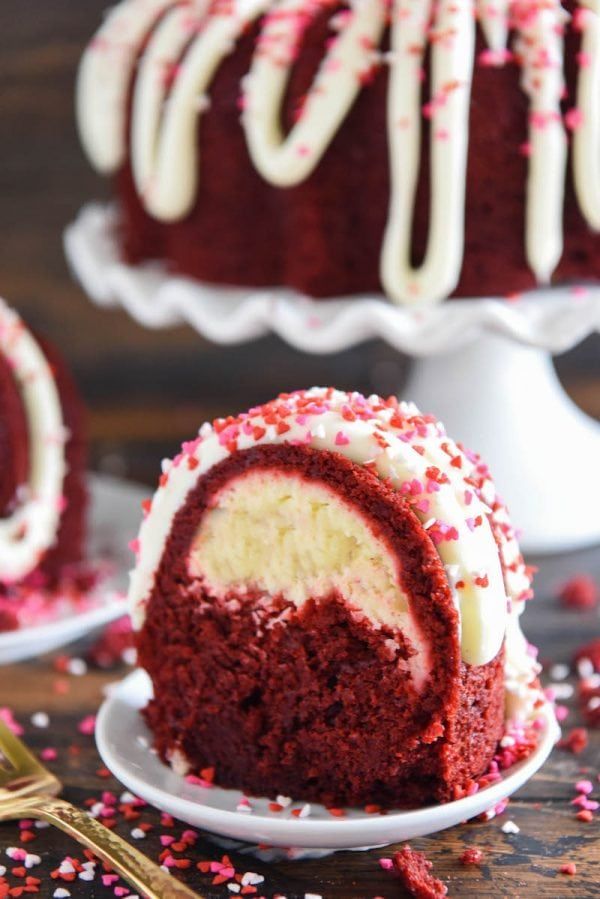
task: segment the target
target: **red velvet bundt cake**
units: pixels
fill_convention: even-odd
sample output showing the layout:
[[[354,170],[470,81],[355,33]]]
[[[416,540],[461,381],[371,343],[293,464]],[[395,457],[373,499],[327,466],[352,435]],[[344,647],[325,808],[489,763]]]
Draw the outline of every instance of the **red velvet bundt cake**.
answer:
[[[18,624],[16,605],[26,591],[54,590],[64,582],[75,578],[82,556],[85,525],[86,491],[84,482],[85,456],[82,407],[70,376],[56,351],[33,337],[17,314],[0,301],[0,509],[0,631],[16,628]]]
[[[217,784],[263,795],[285,795],[331,803],[415,804],[461,796],[489,766],[509,719],[526,721],[540,697],[535,663],[517,623],[531,584],[505,510],[481,461],[446,437],[441,424],[405,403],[317,388],[287,395],[245,414],[208,424],[164,470],[141,529],[130,592],[140,662],[153,680],[154,696],[144,712],[161,756],[182,771],[214,768]]]
[[[600,278],[600,8],[597,0],[356,0],[123,0],[110,14],[83,57],[78,86],[78,119],[84,147],[97,170],[116,174],[122,254],[128,262],[161,259],[175,272],[216,284],[288,286],[318,298],[383,290],[397,303],[436,302],[448,296],[496,296],[551,283]]]

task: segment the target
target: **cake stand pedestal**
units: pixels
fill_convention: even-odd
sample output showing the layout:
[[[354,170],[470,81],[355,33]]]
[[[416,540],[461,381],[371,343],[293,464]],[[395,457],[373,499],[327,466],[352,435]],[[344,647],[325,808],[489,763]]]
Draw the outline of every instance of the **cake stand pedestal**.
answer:
[[[600,288],[540,291],[514,302],[492,299],[450,301],[428,309],[400,309],[376,296],[315,302],[286,290],[225,289],[170,275],[159,265],[128,266],[120,262],[114,234],[114,211],[104,206],[86,206],[65,233],[65,248],[70,265],[91,299],[101,306],[120,306],[146,328],[164,328],[186,322],[215,343],[231,344],[252,340],[272,331],[296,348],[311,353],[334,353],[376,336],[416,359],[403,395],[440,418],[452,436],[483,455],[511,509],[513,521],[524,531],[523,548],[536,553],[566,551],[600,542],[600,425],[583,414],[566,396],[554,371],[551,355],[566,351],[600,328]]]

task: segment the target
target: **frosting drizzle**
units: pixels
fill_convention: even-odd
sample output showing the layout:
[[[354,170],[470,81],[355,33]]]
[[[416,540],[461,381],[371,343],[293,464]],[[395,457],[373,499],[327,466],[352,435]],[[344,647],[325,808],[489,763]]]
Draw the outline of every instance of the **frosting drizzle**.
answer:
[[[332,0],[236,0],[218,2],[179,0],[123,0],[110,14],[82,58],[77,91],[78,120],[84,146],[94,165],[102,172],[116,171],[127,159],[126,117],[130,85],[134,83],[131,137],[131,164],[137,189],[148,212],[163,222],[177,221],[191,211],[197,195],[199,170],[197,125],[209,103],[211,79],[248,24],[264,15],[250,71],[241,86],[242,126],[253,164],[266,181],[280,188],[301,183],[315,169],[360,93],[366,73],[375,65],[389,63],[388,116],[391,188],[388,219],[381,254],[381,282],[387,294],[397,303],[411,305],[438,302],[453,292],[462,268],[470,97],[477,21],[490,48],[488,63],[500,67],[513,57],[522,69],[521,87],[529,100],[528,172],[525,217],[525,255],[539,283],[548,283],[562,255],[562,219],[568,142],[560,105],[564,94],[563,30],[568,17],[558,0],[354,0],[343,6]],[[574,25],[583,32],[576,101],[580,122],[573,136],[573,171],[579,205],[589,226],[600,231],[600,0],[581,0]],[[283,136],[280,124],[286,86],[308,23],[324,10],[330,13],[335,31],[295,125]],[[421,162],[421,115],[431,118],[431,177],[429,227],[425,257],[419,268],[411,265],[412,222]],[[428,47],[431,52],[431,96],[422,102],[422,69]],[[389,25],[391,52],[384,57],[379,48]]]

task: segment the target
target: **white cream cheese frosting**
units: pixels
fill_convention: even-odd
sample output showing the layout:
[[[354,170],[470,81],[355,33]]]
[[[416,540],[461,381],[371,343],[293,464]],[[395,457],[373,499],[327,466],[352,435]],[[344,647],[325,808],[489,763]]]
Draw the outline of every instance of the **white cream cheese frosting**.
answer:
[[[460,642],[463,661],[476,666],[492,661],[506,640],[507,665],[516,694],[524,692],[538,670],[519,629],[518,618],[530,593],[530,579],[507,514],[482,461],[450,440],[439,422],[408,404],[320,387],[287,395],[243,415],[203,426],[197,438],[184,446],[174,461],[163,463],[163,475],[139,533],[137,565],[131,576],[130,593],[131,610],[136,629],[144,624],[146,606],[175,516],[200,478],[234,452],[257,446],[299,444],[344,456],[356,463],[368,466],[404,496],[430,536],[445,567],[460,617]],[[318,542],[324,534],[329,541],[338,521],[338,564],[319,570],[327,582],[340,584],[340,571],[352,578],[353,566],[339,563],[346,536],[352,534],[356,555],[377,560],[369,573],[368,591],[376,596],[390,588],[385,604],[367,609],[372,623],[395,620],[400,628],[410,615],[410,601],[396,588],[397,580],[368,531],[348,522],[345,511],[322,494],[302,497],[293,484],[262,484],[262,499],[249,482],[249,493],[225,494],[194,542],[190,563],[192,572],[201,573],[219,592],[245,576],[259,577],[260,541],[275,539],[273,533],[264,533],[258,542],[249,539],[248,521],[254,501],[274,507],[278,498],[291,503],[289,513],[279,513],[278,523],[285,531],[296,514],[308,515],[315,529],[315,540],[309,540],[310,554],[301,561],[289,561],[299,547],[291,536],[287,545],[287,558],[263,575],[265,590],[276,589],[295,570],[315,580],[319,575]],[[220,515],[240,532],[228,531],[231,545],[219,555],[225,539]],[[328,506],[321,519],[310,507],[312,501]],[[357,590],[356,607],[367,608],[364,594]],[[291,598],[300,604],[304,595],[301,584]],[[236,525],[227,510],[241,514]],[[427,670],[426,653],[422,653],[423,671]]]
[[[567,16],[559,0],[392,0],[351,0],[345,10],[327,0],[233,0],[227,3],[187,2],[180,0],[124,0],[111,11],[82,58],[77,90],[78,123],[84,147],[93,164],[102,172],[116,171],[128,158],[126,125],[129,90],[134,81],[131,138],[131,162],[137,189],[147,210],[160,221],[175,221],[185,216],[196,201],[199,168],[197,124],[210,103],[211,78],[249,24],[264,15],[253,61],[240,87],[243,127],[254,166],[269,183],[282,187],[302,182],[315,169],[350,110],[371,66],[389,64],[388,119],[391,188],[388,219],[381,254],[381,283],[396,303],[411,305],[441,301],[455,289],[462,268],[470,96],[477,21],[489,45],[487,65],[501,66],[514,57],[522,70],[521,86],[529,101],[528,169],[524,231],[526,259],[540,283],[548,282],[562,255],[567,138],[560,105],[564,89],[563,31]],[[579,206],[589,226],[600,230],[600,100],[600,0],[581,0],[574,25],[583,32],[575,113],[581,119],[573,133],[573,172]],[[286,85],[308,21],[324,9],[332,9],[333,36],[295,126],[283,137],[280,122]],[[429,228],[425,258],[416,269],[411,262],[412,221],[421,162],[421,116],[431,120],[431,172]],[[431,57],[431,97],[422,97],[422,70],[427,49]],[[388,22],[391,29],[391,52],[384,56],[380,48]]]
[[[29,481],[19,489],[16,509],[6,518],[0,519],[0,581],[6,583],[17,582],[36,568],[44,554],[56,541],[62,505],[63,482],[66,473],[65,446],[67,435],[63,419],[60,400],[52,372],[43,352],[18,315],[0,300],[0,351],[9,363],[21,396],[27,421],[29,441]]]

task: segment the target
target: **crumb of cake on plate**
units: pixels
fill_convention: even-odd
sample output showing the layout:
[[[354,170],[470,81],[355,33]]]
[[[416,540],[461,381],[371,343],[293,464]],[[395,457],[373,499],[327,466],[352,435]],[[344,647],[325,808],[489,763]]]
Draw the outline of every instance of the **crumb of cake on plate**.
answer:
[[[272,402],[203,427],[173,461],[164,461],[158,489],[145,511],[130,590],[139,662],[153,680],[154,696],[144,712],[160,755],[178,771],[195,775],[212,768],[216,784],[254,794],[320,801],[333,810],[345,805],[415,806],[462,797],[498,779],[501,771],[535,750],[539,710],[544,701],[537,678],[539,667],[518,623],[532,587],[510,521],[483,461],[448,438],[441,424],[409,404],[324,387],[279,396]]]

